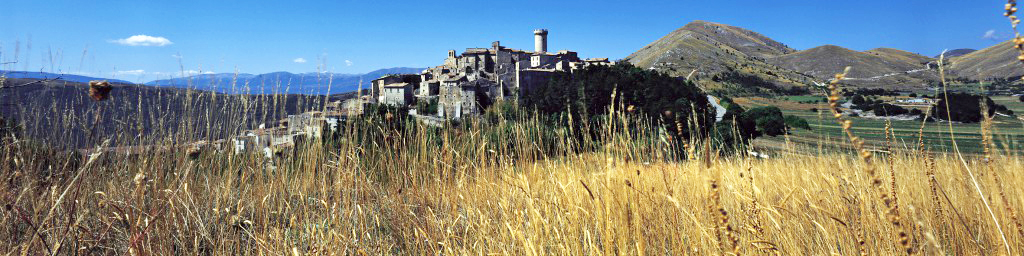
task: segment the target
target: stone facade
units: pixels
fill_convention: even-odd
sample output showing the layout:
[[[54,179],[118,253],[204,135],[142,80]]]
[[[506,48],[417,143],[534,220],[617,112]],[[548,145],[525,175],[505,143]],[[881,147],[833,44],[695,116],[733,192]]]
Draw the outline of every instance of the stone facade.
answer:
[[[390,75],[373,80],[371,91],[371,98],[382,104],[397,105],[415,105],[418,98],[428,98],[437,97],[439,105],[437,116],[452,119],[476,115],[480,113],[481,104],[503,100],[518,100],[522,93],[547,84],[548,80],[554,72],[571,72],[576,69],[594,65],[611,65],[607,58],[599,59],[580,59],[576,52],[564,50],[552,53],[547,51],[547,29],[534,30],[535,48],[533,52],[503,47],[499,41],[493,42],[490,48],[469,48],[459,55],[455,50],[449,51],[443,65],[428,68],[420,74],[398,75]]]

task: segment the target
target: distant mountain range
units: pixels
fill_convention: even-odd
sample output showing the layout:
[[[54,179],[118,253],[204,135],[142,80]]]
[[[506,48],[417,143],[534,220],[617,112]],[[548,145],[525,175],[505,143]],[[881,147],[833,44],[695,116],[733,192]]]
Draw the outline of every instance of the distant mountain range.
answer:
[[[853,86],[898,89],[917,89],[936,84],[938,79],[937,57],[930,57],[893,48],[878,48],[866,51],[857,51],[834,45],[825,45],[799,51],[759,33],[742,28],[708,21],[694,21],[645,46],[623,59],[641,68],[657,70],[676,77],[690,77],[703,88],[728,93],[761,93],[767,91],[781,92],[824,82],[848,66],[853,68],[844,83]],[[369,87],[370,81],[387,74],[420,73],[424,68],[397,67],[377,70],[363,74],[273,72],[264,74],[228,73],[194,75],[189,77],[159,80],[143,83],[151,86],[198,89],[226,93],[253,94],[270,94],[277,93],[322,95],[356,91],[362,81],[363,88]],[[966,80],[1000,79],[1024,75],[1024,65],[1017,60],[1017,54],[1011,42],[1007,41],[981,50],[957,49],[945,52],[947,78]],[[40,72],[0,71],[9,78],[50,79],[59,77],[63,80],[82,83],[103,78]],[[105,79],[117,83],[132,84],[126,80]]]
[[[750,85],[785,88],[805,86],[826,81],[849,65],[852,69],[848,80],[843,80],[844,84],[867,87],[880,87],[900,89],[922,88],[938,82],[937,56],[931,57],[892,48],[878,48],[861,52],[833,45],[826,45],[798,51],[759,33],[733,26],[705,21],[693,21],[646,46],[623,59],[639,67],[661,71],[674,76],[689,76],[706,89],[730,92],[750,92]],[[1024,75],[1024,65],[1017,61],[1016,53],[1009,41],[982,50],[958,49],[946,52],[948,76],[968,80],[979,80],[1010,77]]]
[[[400,74],[419,73],[426,68],[397,67],[376,70],[363,74],[315,73],[303,73],[297,74],[286,72],[277,72],[261,74],[233,73],[204,74],[178,78],[157,80],[144,83],[144,85],[161,87],[184,88],[235,94],[273,94],[277,93],[321,95],[342,93],[356,91],[361,81],[366,89],[372,80],[388,74]],[[78,75],[23,71],[0,71],[0,75],[13,79],[58,80],[79,83],[87,83],[93,80],[106,80],[113,83],[128,84],[137,84],[125,80],[91,77]]]
[[[131,82],[115,79],[99,78],[86,76],[67,74],[59,74],[44,72],[20,71],[8,71],[0,70],[0,74],[8,78],[15,78],[36,79],[40,80],[55,79],[72,82],[83,83],[87,83],[93,80],[106,80],[113,83],[133,84]]]
[[[333,94],[354,91],[358,89],[361,80],[363,88],[367,88],[372,80],[387,74],[396,74],[419,73],[426,68],[418,68],[398,67],[377,70],[363,74],[315,73],[303,73],[297,74],[286,72],[276,72],[263,74],[229,73],[207,74],[197,75],[181,78],[158,80],[145,83],[145,85],[167,87],[188,88],[226,93],[267,94],[279,93],[298,94]]]

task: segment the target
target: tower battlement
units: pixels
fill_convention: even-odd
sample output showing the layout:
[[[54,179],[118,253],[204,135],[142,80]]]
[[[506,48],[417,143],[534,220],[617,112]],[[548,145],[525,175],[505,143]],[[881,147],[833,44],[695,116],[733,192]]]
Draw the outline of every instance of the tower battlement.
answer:
[[[534,29],[535,41],[535,52],[540,53],[547,52],[547,40],[548,30],[546,29],[536,29],[535,31]]]

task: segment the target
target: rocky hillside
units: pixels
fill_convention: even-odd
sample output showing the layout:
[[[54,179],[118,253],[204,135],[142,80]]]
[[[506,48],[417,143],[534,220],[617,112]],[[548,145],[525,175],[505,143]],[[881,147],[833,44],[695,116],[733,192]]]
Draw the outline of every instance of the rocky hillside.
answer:
[[[976,80],[995,79],[1020,76],[1024,75],[1024,66],[1017,59],[1017,52],[1010,40],[1002,43],[961,56],[950,59],[949,74],[961,78],[971,80]]]
[[[795,50],[783,44],[758,33],[741,28],[717,23],[702,21],[694,21],[653,42],[624,59],[642,68],[651,68],[676,76],[690,76],[692,72],[698,83],[704,87],[716,90],[726,90],[737,85],[741,81],[755,81],[767,87],[787,88],[812,84],[811,78],[793,71],[780,68],[766,62],[767,59],[794,52]]]
[[[865,51],[865,53],[872,54],[883,58],[905,62],[910,63],[925,64],[936,60],[930,57],[902,50],[891,48],[876,48],[871,50]]]
[[[957,49],[951,50],[945,52],[945,57],[948,58],[956,57],[961,56],[977,51],[977,50],[974,49],[962,48],[961,49]],[[939,55],[936,55],[932,58],[938,58],[942,55],[940,53]]]
[[[847,66],[852,66],[851,79],[843,81],[847,85],[867,87],[906,88],[919,88],[938,81],[937,69],[933,58],[892,48],[879,48],[861,52],[831,45],[827,45],[801,51],[797,51],[762,34],[734,26],[704,21],[694,21],[635,52],[624,59],[638,66],[659,70],[675,76],[690,76],[692,72],[698,83],[706,89],[734,93],[766,92],[763,88],[774,88],[766,91],[783,92],[796,92],[789,88],[806,86],[827,80]],[[968,52],[961,49],[958,53]]]
[[[769,63],[815,77],[822,80],[826,80],[838,73],[842,72],[845,67],[851,67],[851,71],[844,83],[858,86],[871,87],[901,88],[926,86],[932,82],[938,80],[937,72],[931,58],[905,51],[887,48],[881,48],[860,52],[833,45],[825,45],[769,59]]]

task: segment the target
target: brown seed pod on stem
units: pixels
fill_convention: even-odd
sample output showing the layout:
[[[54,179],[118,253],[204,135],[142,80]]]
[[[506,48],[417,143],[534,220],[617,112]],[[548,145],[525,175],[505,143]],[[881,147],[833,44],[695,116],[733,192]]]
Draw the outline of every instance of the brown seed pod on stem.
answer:
[[[89,96],[96,101],[103,101],[109,98],[110,93],[113,88],[107,81],[102,81],[98,80],[96,81],[90,81],[89,86]]]

